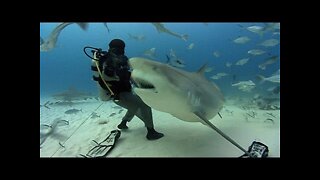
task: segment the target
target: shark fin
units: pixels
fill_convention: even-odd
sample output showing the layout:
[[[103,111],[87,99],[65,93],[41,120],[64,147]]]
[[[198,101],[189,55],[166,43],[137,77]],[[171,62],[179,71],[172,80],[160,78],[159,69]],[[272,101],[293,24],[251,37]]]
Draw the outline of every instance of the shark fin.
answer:
[[[198,74],[203,75],[204,75],[205,71],[207,68],[207,64],[204,64],[197,72]]]
[[[164,27],[165,26],[161,23],[152,23],[153,27],[154,25],[155,27],[159,34],[160,33],[164,31],[162,30]],[[162,29],[161,30],[161,28],[162,28]]]
[[[85,31],[88,29],[88,23],[77,23],[80,27],[82,29]]]
[[[187,41],[189,36],[188,34],[185,34],[181,36],[181,39],[185,41]]]
[[[43,38],[40,36],[40,44],[41,46],[44,42]]]

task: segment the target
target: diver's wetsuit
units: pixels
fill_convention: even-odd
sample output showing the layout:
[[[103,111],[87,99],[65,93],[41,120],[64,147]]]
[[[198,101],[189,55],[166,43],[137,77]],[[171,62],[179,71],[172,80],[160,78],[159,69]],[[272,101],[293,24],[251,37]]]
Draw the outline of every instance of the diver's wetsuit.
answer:
[[[132,92],[132,87],[130,82],[130,78],[131,74],[130,69],[128,62],[128,58],[124,55],[116,56],[109,52],[105,55],[100,58],[99,68],[103,71],[104,74],[110,77],[118,76],[120,80],[118,81],[113,80],[109,81],[105,81],[109,84],[109,87],[113,92],[115,94],[113,100],[116,104],[128,110],[125,115],[121,120],[127,122],[131,121],[134,116],[135,115],[141,119],[144,123],[147,128],[154,128],[153,121],[152,112],[151,108],[142,101],[141,98]],[[101,79],[98,81],[101,87],[107,91],[109,91],[106,86]]]

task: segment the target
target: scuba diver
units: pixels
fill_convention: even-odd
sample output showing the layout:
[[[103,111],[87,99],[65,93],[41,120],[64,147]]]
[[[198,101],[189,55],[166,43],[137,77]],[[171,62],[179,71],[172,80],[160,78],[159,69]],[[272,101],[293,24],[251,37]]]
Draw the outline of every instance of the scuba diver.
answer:
[[[91,68],[94,73],[93,80],[97,81],[99,85],[99,96],[102,101],[107,101],[111,99],[116,104],[128,110],[127,111],[121,122],[117,127],[122,130],[128,129],[127,122],[130,122],[135,115],[144,122],[147,132],[146,138],[149,140],[155,140],[160,138],[164,136],[164,134],[157,132],[154,128],[152,112],[151,107],[145,104],[140,97],[133,93],[132,89],[132,85],[130,80],[131,74],[130,67],[128,63],[128,59],[125,55],[125,43],[120,39],[114,39],[109,43],[109,47],[108,51],[103,51],[100,49],[93,50],[93,63]]]

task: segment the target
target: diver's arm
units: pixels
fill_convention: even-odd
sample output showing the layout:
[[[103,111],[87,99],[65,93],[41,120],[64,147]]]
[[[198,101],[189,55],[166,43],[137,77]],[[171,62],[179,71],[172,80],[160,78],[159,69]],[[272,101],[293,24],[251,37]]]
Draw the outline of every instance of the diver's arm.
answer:
[[[101,87],[102,86],[98,85],[99,97],[101,101],[106,101],[110,100],[111,96],[109,92]]]
[[[103,77],[105,81],[119,81],[120,80],[119,76],[115,75],[113,76],[109,76],[103,73],[102,76]]]

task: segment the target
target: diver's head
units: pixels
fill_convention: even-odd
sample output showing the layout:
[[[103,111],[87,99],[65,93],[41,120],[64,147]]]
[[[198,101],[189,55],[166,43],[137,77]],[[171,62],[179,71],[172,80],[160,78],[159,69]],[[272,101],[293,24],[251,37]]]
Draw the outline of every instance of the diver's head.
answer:
[[[123,41],[120,39],[113,39],[109,44],[109,51],[110,51],[117,55],[124,55],[124,51],[125,45],[124,41]]]

